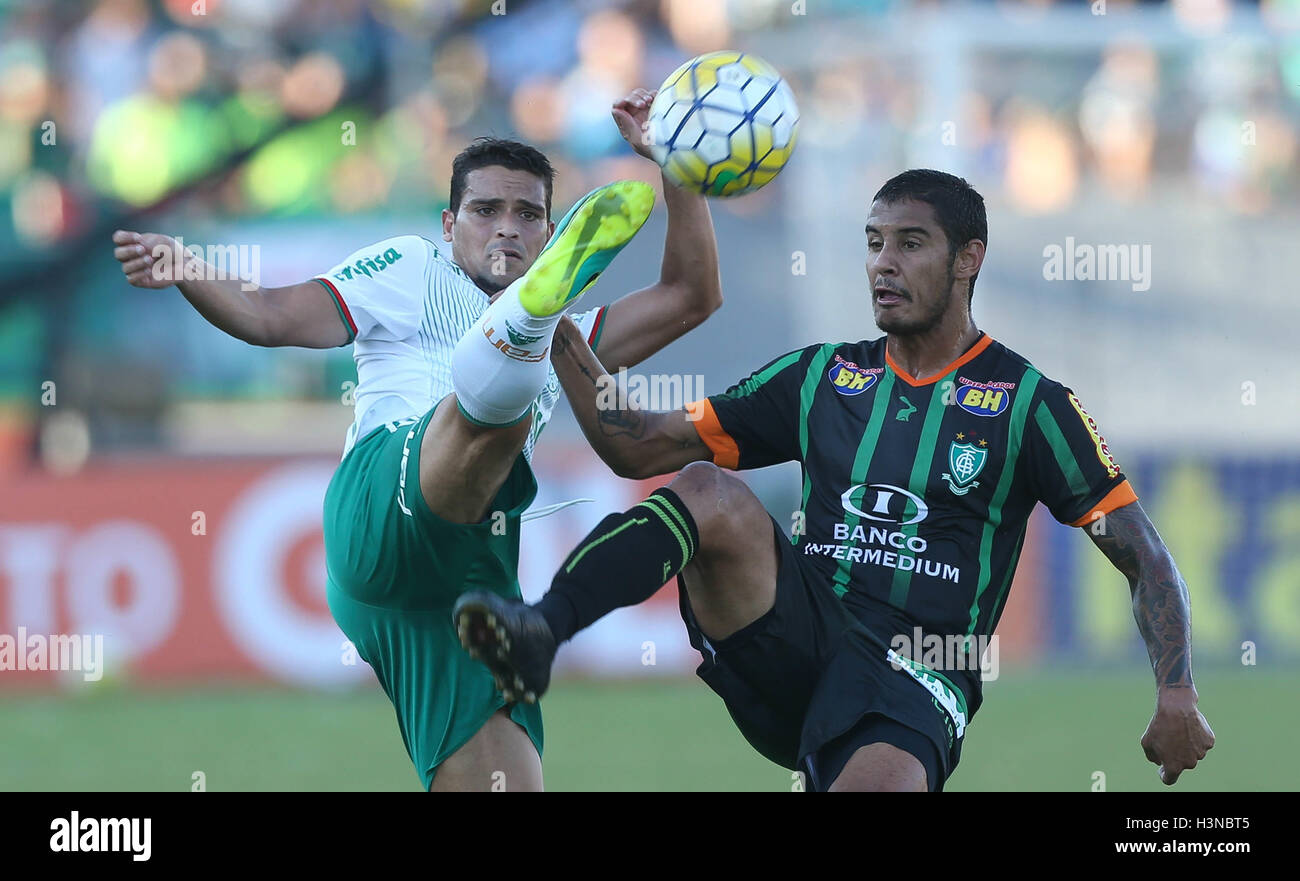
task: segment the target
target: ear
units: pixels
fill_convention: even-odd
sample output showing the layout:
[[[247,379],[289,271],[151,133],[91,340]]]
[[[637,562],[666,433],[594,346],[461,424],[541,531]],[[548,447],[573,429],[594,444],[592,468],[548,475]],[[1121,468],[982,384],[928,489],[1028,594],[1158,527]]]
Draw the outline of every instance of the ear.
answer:
[[[547,239],[548,241],[554,236],[555,225],[554,221],[548,221],[547,232]]]
[[[443,231],[443,239],[448,242],[452,242],[452,232],[455,216],[449,209],[443,209],[441,215]]]
[[[985,254],[985,246],[983,242],[973,239],[957,252],[954,260],[953,271],[955,279],[968,279],[980,271]]]

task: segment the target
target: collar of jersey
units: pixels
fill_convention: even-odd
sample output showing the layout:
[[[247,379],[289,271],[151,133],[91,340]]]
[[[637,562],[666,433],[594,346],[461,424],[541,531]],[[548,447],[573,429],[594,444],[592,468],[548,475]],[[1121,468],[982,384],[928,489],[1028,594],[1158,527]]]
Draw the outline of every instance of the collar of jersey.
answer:
[[[952,362],[928,378],[924,379],[913,377],[897,364],[889,353],[887,341],[885,347],[885,359],[888,365],[898,377],[912,386],[917,387],[933,384],[958,368],[968,363],[982,353],[994,340],[986,333],[982,332],[980,338],[967,351]]]

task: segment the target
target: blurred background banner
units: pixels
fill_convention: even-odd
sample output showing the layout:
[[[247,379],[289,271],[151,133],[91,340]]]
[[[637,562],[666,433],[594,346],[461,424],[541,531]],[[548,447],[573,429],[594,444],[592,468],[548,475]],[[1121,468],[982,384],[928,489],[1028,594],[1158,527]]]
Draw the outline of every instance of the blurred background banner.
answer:
[[[139,291],[124,283],[108,239],[116,227],[163,232],[230,255],[268,287],[302,281],[386,236],[415,233],[440,241],[452,157],[478,134],[518,137],[542,148],[557,167],[554,217],[592,186],[623,176],[660,184],[657,168],[629,151],[608,115],[611,103],[638,85],[653,88],[689,55],[730,46],[761,54],[790,80],[803,115],[791,165],[763,192],[713,204],[726,300],[721,312],[635,372],[703,377],[707,394],[719,392],[776,356],[816,341],[873,338],[862,229],[873,192],[906,167],[934,167],[965,176],[988,200],[990,241],[972,309],[980,326],[1080,395],[1176,557],[1191,590],[1196,665],[1240,666],[1246,651],[1293,668],[1300,662],[1300,383],[1295,366],[1297,302],[1293,254],[1300,229],[1300,1],[944,3],[879,0],[368,0],[100,0],[0,3],[0,631],[104,633],[111,671],[145,681],[267,680],[327,689],[374,681],[344,644],[325,607],[319,506],[349,423],[356,376],[349,350],[254,349],[208,326],[176,291]],[[1079,532],[1056,524],[1037,511],[1002,625],[1002,662],[1147,668],[1124,580]],[[656,484],[618,480],[590,451],[562,405],[538,449],[539,503],[595,498],[524,526],[521,578],[527,596],[539,596],[563,556],[607,511],[626,508]],[[643,608],[619,611],[560,653],[561,673],[619,677],[688,673],[694,666],[670,586]],[[596,306],[655,280],[665,230],[662,208],[587,298]],[[743,475],[787,531],[800,499],[796,465]],[[54,688],[61,676],[4,671],[0,689]]]
[[[277,458],[242,461],[157,462],[89,466],[71,478],[28,473],[0,483],[7,505],[25,513],[0,525],[0,633],[103,635],[108,675],[162,684],[196,680],[262,680],[329,689],[364,681],[370,676],[334,624],[324,601],[324,562],[319,517],[333,462],[325,459]],[[1271,660],[1295,662],[1300,652],[1300,615],[1294,590],[1300,575],[1300,461],[1211,460],[1153,456],[1140,460],[1134,477],[1151,490],[1144,499],[1193,590],[1197,665],[1239,664],[1245,638]],[[1053,661],[1089,664],[1120,662],[1140,670],[1145,654],[1132,619],[1126,584],[1074,529],[1062,526],[1040,511],[1035,515],[1000,632],[999,663],[1028,664]],[[538,461],[538,479],[547,490],[538,503],[581,497],[596,501],[524,524],[520,578],[534,599],[598,512],[632,506],[655,482],[640,486],[588,465],[582,448],[553,445]],[[587,676],[688,675],[699,659],[685,639],[671,585],[646,604],[618,611],[575,640],[561,655],[559,672]],[[59,675],[30,670],[5,672],[5,687],[43,688],[58,684]],[[1221,520],[1203,516],[1205,504],[1221,514]]]

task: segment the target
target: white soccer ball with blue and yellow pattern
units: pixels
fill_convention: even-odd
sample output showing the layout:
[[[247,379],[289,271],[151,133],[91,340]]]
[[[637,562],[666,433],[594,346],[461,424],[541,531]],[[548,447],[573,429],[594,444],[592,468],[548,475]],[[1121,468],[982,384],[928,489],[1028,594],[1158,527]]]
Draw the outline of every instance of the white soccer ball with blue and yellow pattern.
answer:
[[[769,183],[787,163],[796,144],[799,116],[792,90],[775,68],[753,54],[736,51],[720,51],[701,55],[685,63],[668,77],[658,91],[648,114],[646,137],[652,153],[669,181],[680,187],[711,196],[730,197],[752,192]]]

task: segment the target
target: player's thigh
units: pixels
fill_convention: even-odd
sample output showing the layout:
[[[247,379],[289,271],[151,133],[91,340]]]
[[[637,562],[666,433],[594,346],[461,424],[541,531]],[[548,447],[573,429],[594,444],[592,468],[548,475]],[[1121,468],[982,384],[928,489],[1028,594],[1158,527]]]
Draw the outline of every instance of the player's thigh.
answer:
[[[692,606],[701,591],[689,589],[684,573],[679,579],[679,603],[691,644],[703,656],[696,673],[725,703],[741,734],[759,753],[785,768],[797,768],[804,720],[827,661],[853,621],[834,592],[790,544],[773,518],[765,517],[766,546],[759,552],[777,557],[773,597],[766,611],[725,637],[713,638],[699,625]],[[712,595],[724,598],[729,587],[722,579],[745,576],[742,566],[716,572]],[[737,594],[743,593],[750,585],[735,585]]]
[[[838,789],[909,787],[923,785],[931,791],[941,791],[960,759],[961,743],[968,721],[969,700],[955,672],[942,673],[911,662],[896,664],[885,635],[899,623],[872,616],[869,622],[858,622],[841,638],[824,667],[805,715],[799,753],[812,791],[826,791],[836,784]],[[914,758],[915,764],[880,746],[859,757],[861,748],[882,742]],[[923,769],[917,784],[916,767]],[[897,761],[885,762],[890,755]]]
[[[510,474],[515,462],[525,445],[532,423],[529,415],[513,425],[501,427],[476,426],[459,411],[454,395],[448,395],[436,407],[423,436],[420,447],[419,480],[422,494],[430,510],[441,519],[454,523],[477,523],[489,514],[492,502]]]
[[[537,750],[526,731],[511,718],[509,708],[501,708],[472,737],[439,766],[430,788],[430,792],[499,791],[515,791],[538,792],[543,790],[542,766]]]
[[[426,610],[385,608],[357,599],[332,581],[327,586],[327,599],[332,615],[363,661],[369,664],[393,706],[401,738],[426,790],[450,767],[450,771],[435,789],[490,789],[494,770],[505,774],[504,783],[510,790],[538,786],[537,759],[543,744],[543,726],[539,704],[506,705],[486,667],[468,657],[458,641],[449,605]],[[457,585],[436,591],[453,599]]]
[[[900,747],[884,741],[876,741],[857,748],[827,791],[834,792],[924,792],[928,790],[926,770],[918,758]]]
[[[472,522],[454,522],[431,510],[418,483],[427,431],[436,414],[433,410],[420,418],[384,425],[359,442],[340,465],[326,492],[323,517],[328,576],[340,593],[385,610],[445,609],[450,623],[450,608],[465,590],[484,589],[517,597],[518,520],[536,495],[536,481],[524,456],[516,453],[504,482],[499,481],[487,508],[503,513],[503,518],[480,517]]]
[[[712,464],[699,462],[687,466],[668,486],[685,502],[700,535],[697,552],[681,574],[698,627],[712,640],[723,640],[760,618],[774,606],[779,558],[769,515],[753,492],[740,480]]]

